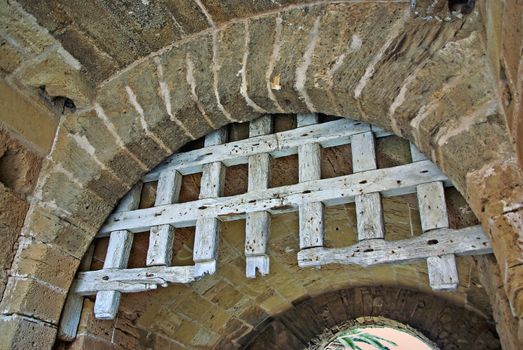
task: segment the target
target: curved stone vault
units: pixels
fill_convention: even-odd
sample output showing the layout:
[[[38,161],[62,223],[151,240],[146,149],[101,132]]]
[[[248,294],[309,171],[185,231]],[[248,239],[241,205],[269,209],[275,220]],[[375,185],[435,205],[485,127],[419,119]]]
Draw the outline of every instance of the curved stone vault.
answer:
[[[71,36],[81,36],[80,27],[94,37],[104,38],[102,19],[97,18],[100,27],[91,27],[77,16],[92,2],[80,2],[78,13],[67,9],[62,1],[2,4],[2,10],[15,5],[14,13],[21,13],[42,36],[53,35],[53,40],[40,51],[24,51],[22,66],[9,73],[10,83],[21,88],[46,86],[46,95],[67,97],[76,102],[77,111],[62,116],[50,153],[44,161],[21,234],[0,307],[6,344],[13,348],[30,346],[49,347],[53,344],[65,297],[84,253],[116,202],[148,171],[185,144],[227,124],[251,120],[265,113],[297,113],[316,112],[373,123],[411,141],[448,175],[480,221],[492,242],[497,267],[488,259],[477,262],[481,284],[496,285],[488,291],[502,345],[508,349],[518,349],[517,327],[523,328],[523,274],[521,236],[523,198],[522,177],[511,136],[517,134],[517,118],[510,119],[519,110],[518,63],[505,59],[502,64],[510,63],[504,71],[512,103],[499,105],[506,94],[499,95],[498,73],[492,74],[490,56],[489,26],[479,13],[492,10],[484,3],[469,15],[456,17],[414,14],[408,1],[321,1],[277,6],[259,5],[238,12],[234,1],[224,7],[213,1],[179,2],[195,15],[180,26],[195,26],[184,34],[163,40],[148,39],[148,33],[140,33],[140,39],[149,44],[131,46],[129,59],[112,52],[116,61],[96,78],[81,52],[66,46]],[[322,285],[324,269],[311,273],[312,288],[302,295],[328,292],[345,286]],[[274,291],[267,297],[275,314],[290,308],[293,303]],[[226,331],[232,337],[249,332],[234,320]],[[410,279],[401,277],[390,283],[399,286]],[[125,52],[124,38],[114,46]],[[257,308],[246,317],[260,317]],[[122,325],[113,332],[133,329]],[[194,303],[202,308],[201,316],[207,308],[203,303]],[[94,58],[103,56],[93,47]],[[94,7],[82,14],[96,14]],[[161,291],[154,296],[162,300]]]

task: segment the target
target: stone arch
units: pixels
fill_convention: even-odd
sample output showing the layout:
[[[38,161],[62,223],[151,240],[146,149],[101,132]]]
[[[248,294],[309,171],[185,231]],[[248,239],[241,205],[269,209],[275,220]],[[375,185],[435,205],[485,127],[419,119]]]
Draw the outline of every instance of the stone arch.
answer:
[[[496,349],[500,348],[493,326],[473,312],[464,310],[450,302],[431,295],[400,288],[380,287],[361,287],[334,291],[301,301],[288,310],[278,315],[268,322],[245,336],[248,349],[286,348],[290,349],[304,348],[311,342],[318,345],[322,333],[328,337],[347,326],[347,321],[354,326],[358,321],[362,324],[376,322],[376,315],[409,326],[426,337],[441,349],[467,349],[476,347],[484,349]]]
[[[143,174],[186,143],[232,121],[248,121],[264,113],[293,113],[314,111],[371,122],[411,140],[447,174],[466,198],[492,239],[513,314],[517,317],[523,317],[522,266],[517,263],[522,252],[516,243],[521,227],[521,178],[503,120],[496,107],[493,88],[480,38],[478,14],[450,22],[426,21],[410,17],[408,3],[395,3],[383,8],[379,3],[321,3],[288,7],[242,20],[233,20],[191,36],[135,62],[100,85],[93,104],[62,120],[51,152],[44,165],[22,233],[22,237],[2,304],[3,314],[21,315],[14,327],[28,327],[28,318],[44,321],[30,324],[43,339],[53,339],[65,297],[82,255],[98,229],[117,201]],[[42,303],[42,297],[54,301]],[[372,31],[379,25],[382,31]]]

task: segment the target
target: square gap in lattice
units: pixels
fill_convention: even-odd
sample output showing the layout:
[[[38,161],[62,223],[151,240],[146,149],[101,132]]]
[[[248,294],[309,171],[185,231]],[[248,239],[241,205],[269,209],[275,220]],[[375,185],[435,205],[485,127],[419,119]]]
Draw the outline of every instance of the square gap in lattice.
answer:
[[[225,172],[225,180],[223,194],[224,197],[238,195],[246,193],[248,189],[248,164],[240,164],[234,166],[226,167]]]
[[[272,122],[273,133],[277,133],[287,131],[289,130],[296,129],[297,125],[297,122],[296,115],[292,114],[276,114],[278,115],[273,115],[273,124]]]
[[[199,199],[201,184],[202,172],[182,176],[179,198],[178,199],[178,203],[183,203],[195,201]]]
[[[323,114],[318,114],[318,121],[319,123],[323,123],[330,122],[342,119],[345,119],[341,117],[332,116]]]
[[[343,145],[325,148],[321,148],[321,178],[324,179],[337,177],[342,176],[349,175],[353,173],[352,157],[352,149],[350,144]]]
[[[191,141],[187,143],[179,149],[176,153],[182,153],[187,152],[198,149],[204,148],[204,137],[201,137],[201,138]]]
[[[152,182],[147,182],[142,185],[142,188],[140,198],[139,209],[144,209],[154,207],[155,205],[157,191],[158,181],[150,181]]]
[[[410,145],[408,141],[398,136],[393,135],[389,136],[376,138],[375,143],[376,162],[379,169],[393,167],[408,164],[412,162],[410,150]]]
[[[174,231],[174,236],[172,250],[172,259],[171,266],[191,266],[195,264],[193,260],[193,251],[195,235],[195,227],[185,227],[183,228],[176,228]]]
[[[386,197],[382,197],[381,201],[382,203],[383,216],[385,231],[385,240],[390,241],[395,241],[407,239],[421,235],[423,232],[421,227],[420,218],[417,195],[414,193],[400,196]]]
[[[243,123],[234,123],[230,124],[227,126],[228,130],[228,142],[233,142],[243,140],[249,138],[249,124],[250,123],[247,122]]]
[[[271,173],[270,188],[292,185],[299,183],[299,171],[298,154],[293,155],[271,159]]]
[[[349,246],[357,243],[358,239],[356,215],[355,203],[348,203],[346,204],[324,207],[324,246],[327,248],[340,248]]]

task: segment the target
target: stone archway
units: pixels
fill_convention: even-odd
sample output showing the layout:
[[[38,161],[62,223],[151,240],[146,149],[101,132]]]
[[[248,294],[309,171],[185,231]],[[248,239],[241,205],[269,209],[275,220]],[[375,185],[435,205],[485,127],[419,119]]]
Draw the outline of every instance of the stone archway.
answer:
[[[92,238],[119,198],[148,170],[186,143],[230,122],[250,120],[263,113],[302,112],[316,111],[371,122],[411,140],[447,174],[465,196],[491,238],[513,315],[523,317],[521,249],[516,243],[521,229],[521,178],[503,120],[497,110],[486,60],[479,36],[478,14],[449,22],[427,21],[410,17],[408,3],[395,3],[383,8],[379,3],[317,3],[290,7],[243,20],[232,21],[194,35],[135,62],[100,85],[93,105],[65,118],[61,124],[50,155],[44,166],[22,234],[22,239],[2,303],[2,313],[12,315],[9,328],[14,340],[16,332],[29,326],[41,344],[52,342],[64,300],[80,259]]]
[[[327,338],[343,328],[347,320],[360,320],[363,325],[366,321],[370,323],[375,316],[385,317],[412,327],[433,342],[441,349],[468,349],[472,348],[491,349],[500,349],[493,325],[489,324],[472,312],[463,310],[449,302],[434,296],[399,288],[374,287],[372,288],[363,288],[343,289],[303,300],[246,336],[249,341],[248,349],[285,349],[306,348],[309,343],[317,344],[321,342],[317,335],[324,333]]]

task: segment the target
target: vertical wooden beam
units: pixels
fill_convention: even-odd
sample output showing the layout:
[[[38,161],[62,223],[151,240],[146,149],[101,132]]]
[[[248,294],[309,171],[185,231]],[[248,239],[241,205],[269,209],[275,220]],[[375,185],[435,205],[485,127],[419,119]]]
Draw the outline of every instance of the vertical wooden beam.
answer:
[[[449,224],[445,200],[443,182],[433,182],[416,186],[420,211],[421,223],[424,232],[436,229],[448,228]],[[459,278],[454,254],[447,254],[435,257],[428,257],[427,262],[430,286],[435,290],[455,290],[459,283]]]
[[[172,254],[172,248],[174,236],[174,227],[170,225],[153,226],[150,231],[150,236],[146,262],[146,266],[167,266],[171,264]],[[156,206],[171,204],[177,202],[180,190],[182,175],[174,169],[168,170],[161,172],[158,184],[155,205]]]
[[[324,228],[324,212],[323,203],[318,202],[304,204],[299,207],[300,241],[300,249],[323,246]],[[305,182],[321,179],[321,144],[313,143],[302,145],[298,147],[299,171],[299,182]],[[311,125],[319,123],[317,114],[298,114],[297,119],[297,128]]]
[[[195,276],[199,277],[205,274],[214,274],[216,270],[216,258],[218,246],[219,234],[219,222],[217,218],[198,218],[196,225],[195,242],[193,252],[193,259],[195,262]],[[199,199],[211,198],[215,198],[222,195],[224,182],[225,168],[221,162],[213,162],[203,166]],[[223,128],[213,132],[205,137],[204,147],[226,143],[227,139],[227,129]]]
[[[104,269],[114,268],[118,269],[122,269],[127,267],[129,257],[133,239],[133,233],[126,230],[117,231],[111,232],[106,256],[104,264]],[[121,293],[117,291],[101,291],[96,294],[96,298],[94,308],[95,317],[98,319],[105,319],[107,320],[114,319],[117,313],[121,297]],[[120,202],[115,212],[134,210],[139,207],[142,187],[142,182],[132,188]]]
[[[266,211],[247,213],[246,218],[246,239],[245,244],[246,266],[246,276],[249,278],[256,278],[256,268],[262,276],[269,274],[269,257],[267,254],[267,247],[268,237],[270,233],[270,214]],[[270,155],[266,153],[250,156],[248,160],[248,191],[263,190],[269,188],[270,176]],[[255,137],[272,133],[272,116],[264,116],[250,123],[249,130],[249,137]]]
[[[66,341],[73,341],[76,337],[78,327],[83,306],[84,296],[76,294],[70,290],[67,297],[61,317],[58,332],[58,339]],[[91,244],[88,250],[83,257],[78,270],[81,271],[88,271],[90,268],[93,256],[95,245]]]
[[[381,196],[379,192],[360,195],[356,196],[355,200],[357,221],[358,237],[358,241],[369,239],[384,239],[384,231],[383,214],[381,202]],[[374,136],[372,131],[362,133],[351,136],[351,142],[353,169],[354,173],[377,169],[376,156],[375,151]]]

